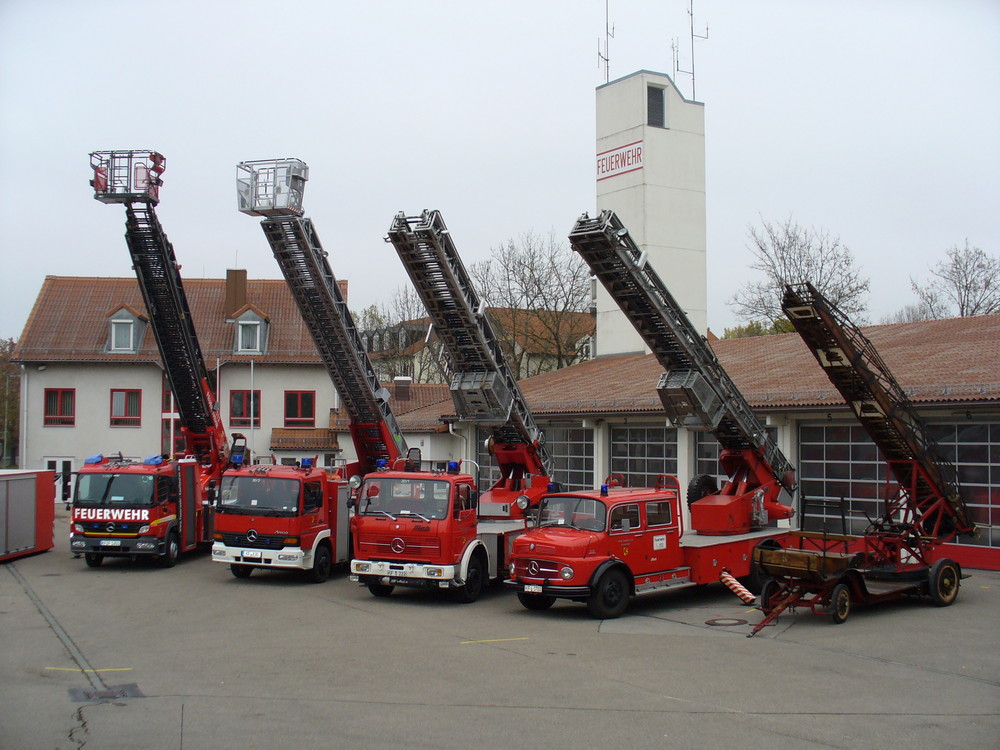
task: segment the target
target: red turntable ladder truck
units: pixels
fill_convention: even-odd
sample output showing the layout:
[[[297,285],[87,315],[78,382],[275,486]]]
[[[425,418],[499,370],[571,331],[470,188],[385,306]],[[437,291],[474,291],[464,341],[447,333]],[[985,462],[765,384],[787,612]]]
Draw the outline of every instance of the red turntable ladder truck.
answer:
[[[907,396],[872,344],[850,320],[809,282],[786,286],[782,304],[784,313],[879,450],[888,467],[883,514],[869,523],[861,536],[800,531],[798,548],[758,552],[760,568],[773,578],[763,587],[761,607],[767,617],[755,627],[754,634],[788,608],[802,607],[829,614],[834,623],[844,622],[855,603],[865,604],[913,595],[925,595],[937,606],[948,606],[956,600],[962,576],[959,564],[947,558],[935,559],[937,546],[961,534],[971,534],[976,531],[963,498],[954,466],[944,458]]]
[[[598,492],[552,494],[543,498],[535,527],[515,541],[509,583],[526,609],[546,609],[559,598],[586,603],[591,614],[601,619],[623,614],[631,596],[722,580],[753,598],[735,579],[751,576],[754,549],[781,546],[789,531],[774,524],[793,515],[793,507],[781,501],[786,497],[794,503],[794,471],[709,348],[613,212],[605,211],[598,218],[580,217],[568,239],[625,314],[666,371],[656,388],[672,424],[715,434],[721,446],[720,464],[729,478],[720,490],[713,475],[696,476],[689,484],[690,529],[686,531],[677,478],[661,476],[656,487],[647,489],[604,487]]]
[[[459,419],[489,428],[488,446],[499,472],[499,479],[478,498],[464,498],[447,519],[434,526],[414,527],[412,543],[386,545],[383,541],[391,537],[392,520],[361,505],[355,523],[356,559],[352,561],[352,575],[378,595],[386,595],[394,585],[451,587],[462,602],[476,601],[486,583],[504,577],[511,543],[526,527],[525,513],[552,485],[550,465],[543,434],[533,419],[479,297],[439,211],[425,211],[419,216],[396,215],[386,239],[394,246],[427,311],[443,349],[450,390]]]
[[[70,549],[83,556],[90,567],[98,567],[107,556],[131,557],[158,556],[164,566],[173,567],[179,554],[211,542],[213,526],[212,500],[228,459],[228,442],[197,338],[172,245],[167,238],[155,213],[166,160],[159,152],[144,150],[92,152],[94,198],[104,203],[126,205],[126,241],[179,418],[184,444],[184,456],[175,458],[156,454],[140,462],[96,454],[88,458],[78,474],[72,510]]]
[[[408,451],[388,401],[389,393],[380,384],[311,219],[303,216],[302,199],[308,175],[308,166],[298,158],[241,162],[238,166],[239,211],[262,218],[261,227],[348,416],[357,459],[346,466],[346,472],[318,467],[313,459],[303,459],[298,467],[238,464],[225,473],[218,509],[213,560],[229,564],[234,576],[245,579],[256,569],[302,569],[313,583],[328,579],[332,564],[345,563],[351,556],[348,502],[351,486],[359,487],[362,476],[378,471],[388,487],[390,476],[412,479],[408,487],[424,489],[424,482],[441,481],[441,485],[428,485],[428,506],[435,495],[447,495],[451,482],[419,469],[419,450]],[[408,510],[422,518],[421,510],[411,498]]]

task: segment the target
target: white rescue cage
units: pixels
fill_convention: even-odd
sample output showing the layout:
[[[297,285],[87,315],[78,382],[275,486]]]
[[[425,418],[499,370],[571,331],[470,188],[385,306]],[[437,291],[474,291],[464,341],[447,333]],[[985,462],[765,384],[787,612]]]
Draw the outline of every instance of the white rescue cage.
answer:
[[[266,217],[299,216],[303,215],[303,196],[305,183],[308,179],[308,167],[303,161],[293,158],[276,159],[240,162],[237,166],[237,180],[239,211],[249,215]]]
[[[111,151],[95,151],[90,154],[90,161],[93,174],[90,184],[95,190],[94,198],[105,203],[123,203],[146,202],[156,205],[159,201],[159,189],[162,184],[161,174],[165,171],[166,159],[160,152],[149,150],[115,150]]]

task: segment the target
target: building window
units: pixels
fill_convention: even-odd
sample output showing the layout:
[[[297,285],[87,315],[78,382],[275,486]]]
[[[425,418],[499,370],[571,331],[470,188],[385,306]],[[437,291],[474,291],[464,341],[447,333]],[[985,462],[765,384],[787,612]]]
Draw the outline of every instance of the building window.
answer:
[[[610,434],[610,474],[624,474],[625,486],[640,487],[654,487],[660,474],[676,475],[678,466],[677,455],[677,429],[667,427],[647,427],[631,426],[612,427]]]
[[[315,391],[285,391],[284,399],[285,405],[284,427],[315,427]]]
[[[651,85],[647,87],[647,125],[662,128],[666,127],[666,120],[665,111],[666,107],[665,96],[665,89]]]
[[[261,349],[260,344],[260,322],[238,322],[238,353],[260,353]]]
[[[44,419],[43,424],[47,426],[75,426],[75,389],[44,389]]]
[[[238,390],[231,390],[230,395],[230,427],[260,428],[260,391]]]
[[[141,426],[141,390],[135,389],[111,389],[111,409],[110,426],[137,427]]]
[[[134,352],[135,348],[134,343],[134,322],[131,320],[111,320],[111,352]]]

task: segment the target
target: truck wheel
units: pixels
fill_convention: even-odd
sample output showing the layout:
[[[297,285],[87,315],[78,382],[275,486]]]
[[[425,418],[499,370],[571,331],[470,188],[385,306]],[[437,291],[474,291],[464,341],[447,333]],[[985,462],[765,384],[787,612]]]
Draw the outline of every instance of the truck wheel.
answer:
[[[88,567],[95,568],[100,567],[102,564],[104,559],[104,555],[93,553],[85,553],[84,555],[85,561]]]
[[[830,599],[829,608],[831,619],[834,624],[842,624],[848,617],[851,610],[851,598],[849,586],[841,582],[834,587]]]
[[[687,498],[688,506],[708,495],[713,494],[718,491],[718,484],[715,476],[706,474],[694,476],[688,485]]]
[[[455,595],[458,601],[462,603],[471,603],[476,601],[480,596],[484,587],[484,574],[480,556],[477,554],[473,554],[470,560],[464,584],[459,588],[455,590]]]
[[[760,600],[761,600],[760,609],[766,615],[770,614],[776,605],[775,599],[781,589],[781,585],[775,578],[768,578],[764,583],[761,589]]]
[[[629,599],[629,584],[625,575],[619,568],[613,568],[603,574],[592,591],[587,601],[588,610],[593,617],[600,619],[613,619],[622,615],[627,607]]]
[[[556,600],[556,597],[542,594],[533,593],[517,592],[518,601],[526,608],[535,611],[541,611],[550,608]]]
[[[253,570],[253,566],[241,564],[230,564],[230,570],[233,576],[240,579],[244,579],[249,578]]]
[[[949,559],[941,559],[933,564],[929,572],[928,579],[929,588],[928,592],[933,605],[941,607],[951,605],[956,600],[960,585],[961,574],[958,564]]]
[[[367,586],[371,594],[376,597],[383,598],[390,596],[395,586],[376,583],[369,583]]]
[[[312,569],[307,573],[307,579],[312,583],[320,583],[324,582],[329,578],[331,570],[331,555],[328,547],[324,544],[320,544],[317,548],[314,554],[314,561]]]
[[[179,540],[176,532],[170,532],[167,537],[164,552],[160,558],[160,563],[163,568],[171,568],[176,565],[179,555],[180,549]]]

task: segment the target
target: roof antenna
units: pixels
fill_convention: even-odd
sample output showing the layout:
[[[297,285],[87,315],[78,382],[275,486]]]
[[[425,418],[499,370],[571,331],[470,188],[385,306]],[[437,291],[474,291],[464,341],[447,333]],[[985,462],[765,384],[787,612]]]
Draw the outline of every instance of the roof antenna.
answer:
[[[598,66],[600,67],[603,61],[605,82],[609,82],[609,40],[614,37],[614,25],[609,22],[609,0],[605,0],[606,9],[604,49],[602,54],[600,37],[598,40]]]
[[[694,28],[693,0],[689,0],[689,7],[688,11],[690,26],[691,70],[683,70],[679,65],[679,53],[677,39],[675,38],[671,45],[674,62],[674,74],[681,73],[689,74],[691,76],[692,88],[692,100],[697,100],[696,91],[695,62],[695,39],[709,39],[709,33],[708,26],[706,25],[704,34],[696,34]]]

